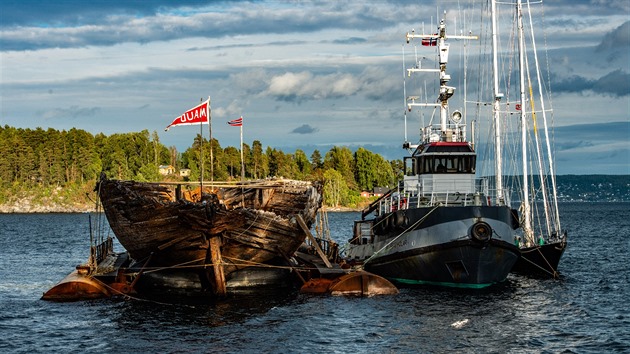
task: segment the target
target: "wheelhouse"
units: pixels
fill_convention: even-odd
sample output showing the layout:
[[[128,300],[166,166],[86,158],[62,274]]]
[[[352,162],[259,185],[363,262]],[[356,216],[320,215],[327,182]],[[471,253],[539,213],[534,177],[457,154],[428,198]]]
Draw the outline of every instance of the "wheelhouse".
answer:
[[[405,170],[405,175],[410,176],[426,174],[475,174],[476,155],[471,145],[466,142],[435,142],[418,147],[412,156],[404,158]]]

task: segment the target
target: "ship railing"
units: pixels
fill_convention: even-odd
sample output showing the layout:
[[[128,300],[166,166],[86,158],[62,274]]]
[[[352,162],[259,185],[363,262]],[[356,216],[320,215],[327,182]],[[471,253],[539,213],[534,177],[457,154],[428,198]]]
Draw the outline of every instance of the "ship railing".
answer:
[[[511,200],[510,196],[511,194],[511,190],[507,188],[503,188],[501,189],[489,189],[487,196],[489,206],[490,205],[504,205],[511,206]],[[501,193],[498,192],[501,191]]]
[[[327,257],[329,261],[333,262],[337,262],[339,259],[339,246],[336,242],[331,239],[326,239],[316,236],[313,237],[313,238],[319,247]],[[311,238],[307,238],[304,242],[312,254],[315,254],[315,249],[314,245],[310,239]]]
[[[376,210],[377,215],[382,215],[386,213],[413,208],[437,206],[468,206],[475,205],[479,206],[510,205],[509,193],[507,189],[501,189],[502,193],[498,193],[498,189],[490,189],[486,179],[482,178],[474,180],[472,188],[467,192],[462,192],[461,189],[441,189],[437,190],[429,189],[424,190],[421,184],[415,185],[416,189],[409,186],[387,194],[378,200],[378,203],[374,204],[371,210]]]
[[[113,242],[113,238],[107,237],[104,241],[97,245],[90,245],[90,255],[87,262],[89,267],[91,271],[95,271],[100,263],[108,257],[109,255],[114,253]]]
[[[422,129],[422,141],[427,142],[466,142],[466,124],[461,124],[447,123],[445,127],[447,129],[443,130],[441,124],[435,124],[427,126]]]

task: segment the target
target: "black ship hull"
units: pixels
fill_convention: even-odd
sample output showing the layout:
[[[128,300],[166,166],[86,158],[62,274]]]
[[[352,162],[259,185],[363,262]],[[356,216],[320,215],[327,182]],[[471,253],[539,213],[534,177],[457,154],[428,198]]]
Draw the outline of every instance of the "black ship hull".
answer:
[[[555,278],[559,276],[558,269],[558,265],[563,254],[566,248],[566,241],[562,240],[563,241],[552,242],[541,245],[523,248],[520,250],[521,256],[512,269],[512,272],[523,275],[540,276],[549,276]]]

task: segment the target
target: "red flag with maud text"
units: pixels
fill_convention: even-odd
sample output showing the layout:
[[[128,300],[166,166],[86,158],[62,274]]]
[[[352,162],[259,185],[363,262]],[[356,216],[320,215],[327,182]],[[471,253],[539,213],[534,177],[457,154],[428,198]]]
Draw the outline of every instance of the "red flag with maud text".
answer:
[[[173,122],[166,127],[164,131],[168,131],[170,127],[177,125],[196,125],[201,124],[208,123],[209,119],[209,99],[199,105],[187,111],[183,114],[173,120]]]

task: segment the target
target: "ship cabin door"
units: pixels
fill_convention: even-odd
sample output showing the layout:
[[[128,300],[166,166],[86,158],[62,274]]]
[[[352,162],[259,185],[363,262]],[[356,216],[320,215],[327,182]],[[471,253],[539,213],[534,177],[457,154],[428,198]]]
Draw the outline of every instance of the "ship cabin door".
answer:
[[[405,175],[408,176],[413,176],[418,174],[416,159],[416,157],[404,157],[404,167]]]
[[[349,240],[353,244],[364,244],[373,243],[374,239],[374,234],[372,230],[373,226],[372,220],[367,220],[363,221],[355,221],[354,226],[354,234],[353,239]]]

